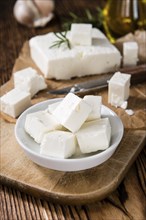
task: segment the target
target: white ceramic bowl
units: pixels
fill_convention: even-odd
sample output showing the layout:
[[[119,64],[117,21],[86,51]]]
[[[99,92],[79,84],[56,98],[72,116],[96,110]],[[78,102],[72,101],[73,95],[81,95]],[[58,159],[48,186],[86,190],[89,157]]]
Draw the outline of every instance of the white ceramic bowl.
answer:
[[[84,154],[79,156],[75,156],[71,158],[66,159],[62,159],[50,157],[42,155],[39,153],[40,149],[40,147],[25,131],[24,127],[26,116],[29,113],[35,112],[41,110],[45,110],[48,106],[50,104],[56,102],[61,101],[61,99],[51,99],[37,104],[29,108],[21,114],[16,123],[15,130],[15,135],[18,142],[28,157],[34,162],[44,167],[55,170],[66,171],[76,171],[88,169],[96,166],[100,164],[101,164],[107,160],[112,156],[119,144],[123,136],[123,132],[124,130],[123,125],[119,117],[111,110],[105,106],[102,105],[101,112],[102,117],[108,117],[110,121],[112,130],[111,137],[111,142],[109,148],[103,151],[98,151],[94,153],[90,154]]]

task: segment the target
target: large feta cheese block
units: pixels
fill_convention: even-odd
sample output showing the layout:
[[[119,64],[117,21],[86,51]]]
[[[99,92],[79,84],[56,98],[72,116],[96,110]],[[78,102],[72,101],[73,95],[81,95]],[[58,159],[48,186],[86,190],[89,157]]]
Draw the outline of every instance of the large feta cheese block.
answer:
[[[40,148],[40,153],[44,155],[58,158],[62,158],[62,159],[70,157],[75,153],[76,149],[76,145],[77,145],[75,136],[73,133],[66,131],[53,131],[46,134],[45,135],[42,141]]]
[[[68,129],[72,132],[76,132],[82,125],[86,120],[88,118],[89,114],[92,110],[91,106],[88,105],[84,100],[72,93],[68,93],[62,101],[56,108],[52,113],[55,117],[64,127]]]
[[[116,107],[118,107],[122,105],[124,101],[126,101],[128,99],[129,95],[130,80],[131,76],[130,74],[126,74],[118,72],[116,72],[111,78],[109,81],[108,86],[108,102],[112,105]]]
[[[31,113],[26,116],[25,125],[25,130],[37,143],[41,143],[41,142],[43,138],[44,134],[46,134],[46,133],[56,129],[61,129],[62,127],[58,121],[54,118],[54,116],[44,111],[39,111],[37,112]]]
[[[38,91],[39,91],[47,88],[47,84],[45,82],[44,78],[40,75],[38,74],[36,70],[30,67],[23,69],[14,73],[14,86],[15,88],[19,88],[24,91],[30,92],[32,98]]]
[[[66,47],[63,43],[59,48],[57,47],[50,48],[54,43],[54,42],[58,40],[54,33],[50,33],[43,35],[34,37],[30,39],[29,43],[30,49],[30,53],[33,60],[42,72],[46,78],[54,78],[59,80],[63,79],[67,80],[73,77],[79,77],[87,75],[91,75],[105,73],[116,70],[120,66],[121,62],[121,57],[120,53],[115,46],[111,44],[100,30],[92,28],[92,45],[88,46],[79,45],[75,45],[70,49]],[[67,34],[69,40],[71,35],[70,30]]]
[[[76,134],[77,139],[80,149],[82,153],[89,153],[94,152],[100,150],[104,150],[108,148],[110,143],[111,135],[111,128],[110,123],[108,118],[101,118],[103,119],[98,119],[93,121],[87,122],[85,122],[78,132]]]
[[[83,100],[88,104],[91,106],[92,110],[87,119],[87,121],[93,120],[97,119],[101,117],[101,110],[102,98],[101,96],[87,95],[85,96],[84,96]]]
[[[137,42],[124,42],[123,45],[123,66],[136,66],[138,61],[138,46]]]
[[[31,100],[30,93],[26,92],[27,91],[22,91],[17,88],[13,89],[4,95],[0,98],[1,111],[9,115],[14,118],[15,118],[21,114],[26,108],[30,107],[31,103]]]
[[[71,25],[71,31],[70,38],[71,44],[76,45],[82,45],[91,46],[92,42],[92,25],[90,24],[75,23]]]

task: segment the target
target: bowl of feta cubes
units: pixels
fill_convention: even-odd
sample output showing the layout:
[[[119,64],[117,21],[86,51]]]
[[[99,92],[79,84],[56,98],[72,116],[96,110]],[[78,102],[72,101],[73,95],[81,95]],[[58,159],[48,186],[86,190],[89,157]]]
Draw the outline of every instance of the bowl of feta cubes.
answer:
[[[23,112],[17,120],[15,128],[15,133],[16,139],[28,157],[35,163],[43,167],[50,169],[62,171],[76,171],[85,170],[100,165],[111,157],[117,148],[123,136],[124,129],[120,118],[110,109],[102,104],[102,97],[100,96],[87,95],[81,98],[72,93],[68,93],[64,98],[54,99],[47,100],[34,105]]]

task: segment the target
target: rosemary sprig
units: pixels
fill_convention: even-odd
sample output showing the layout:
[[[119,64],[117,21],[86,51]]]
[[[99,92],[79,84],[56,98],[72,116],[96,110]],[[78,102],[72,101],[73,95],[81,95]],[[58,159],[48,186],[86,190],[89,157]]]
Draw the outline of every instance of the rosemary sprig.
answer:
[[[59,48],[62,44],[66,44],[69,49],[71,49],[71,45],[69,40],[66,35],[67,35],[67,31],[63,33],[61,32],[57,33],[53,33],[55,34],[55,36],[59,39],[55,41],[54,42],[50,47],[50,48],[57,47]]]
[[[85,9],[84,14],[84,16],[79,16],[76,14],[72,12],[69,12],[69,16],[65,19],[64,20],[63,22],[62,20],[62,26],[63,30],[69,30],[71,26],[72,23],[91,23],[93,26],[94,27],[100,28],[101,30],[103,23],[103,16],[102,9],[100,7],[96,7],[94,11],[91,12],[89,9]]]

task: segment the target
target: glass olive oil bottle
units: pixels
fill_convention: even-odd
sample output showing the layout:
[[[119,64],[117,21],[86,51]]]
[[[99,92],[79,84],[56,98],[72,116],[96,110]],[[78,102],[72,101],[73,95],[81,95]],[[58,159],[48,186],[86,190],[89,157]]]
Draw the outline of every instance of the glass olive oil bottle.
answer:
[[[104,9],[103,8],[104,22],[104,28],[108,38],[109,38],[112,43],[114,43],[116,39],[130,32],[133,32],[138,29],[146,29],[146,0],[108,0]]]

